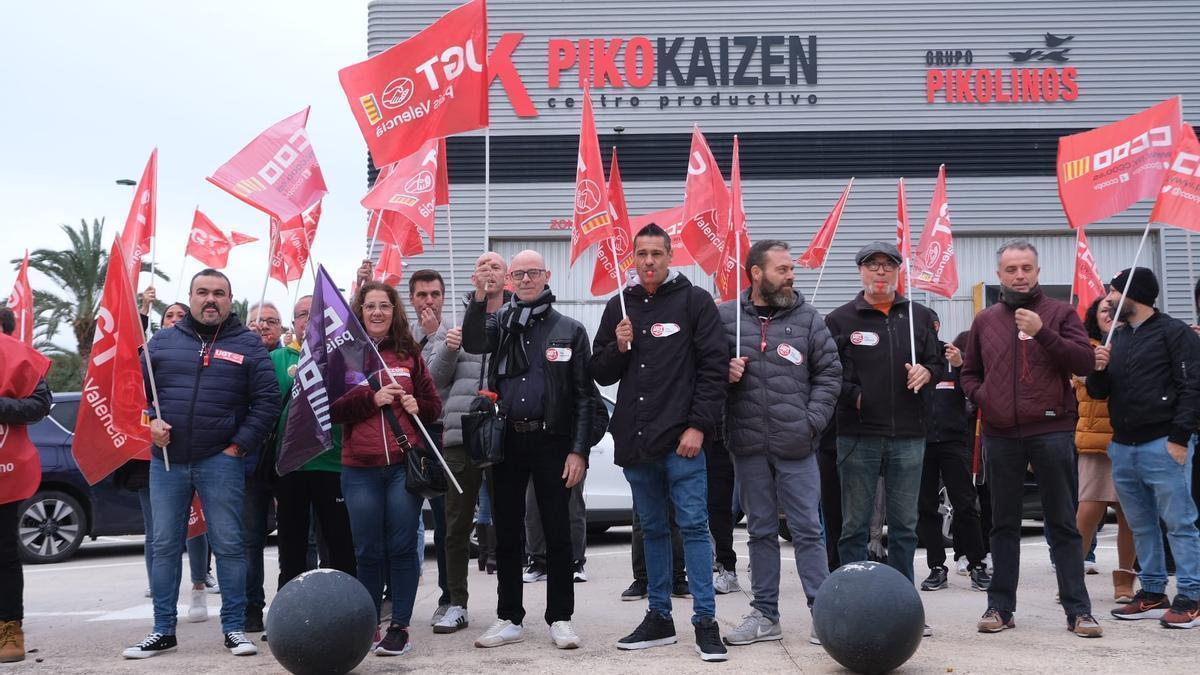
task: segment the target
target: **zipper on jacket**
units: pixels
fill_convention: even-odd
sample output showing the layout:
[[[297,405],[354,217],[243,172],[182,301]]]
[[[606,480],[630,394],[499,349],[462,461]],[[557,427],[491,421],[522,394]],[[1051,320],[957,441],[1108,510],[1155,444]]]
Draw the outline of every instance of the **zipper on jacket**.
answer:
[[[889,339],[888,347],[889,369],[889,391],[891,408],[890,422],[892,435],[894,437],[896,432],[895,413],[897,403],[895,393],[894,349],[896,340],[893,324],[891,320],[891,312],[883,316]]]
[[[1019,375],[1018,364],[1019,331],[1012,333],[1013,350],[1012,355],[1012,402],[1014,409],[1013,415],[1014,421],[1014,426],[1017,430],[1018,437],[1020,436],[1019,417],[1019,405],[1017,381]]]
[[[194,381],[188,417],[188,425],[189,431],[194,428],[194,414],[198,393],[200,379],[205,369],[203,362],[204,360],[204,340],[196,333],[194,333],[201,345],[198,356],[198,367],[196,377]],[[190,461],[192,457],[192,449],[189,444],[187,459]],[[209,347],[210,351],[215,348],[215,343],[216,335]],[[163,448],[164,456],[166,455],[167,449]]]

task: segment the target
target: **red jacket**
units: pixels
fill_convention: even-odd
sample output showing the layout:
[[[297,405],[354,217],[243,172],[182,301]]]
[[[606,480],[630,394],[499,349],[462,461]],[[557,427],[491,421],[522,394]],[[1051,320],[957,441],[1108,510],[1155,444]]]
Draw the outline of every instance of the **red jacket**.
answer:
[[[1044,326],[1032,337],[1019,333],[1015,323],[1015,311],[1001,302],[988,307],[977,315],[970,330],[960,380],[964,393],[981,408],[984,435],[1010,438],[1023,438],[1055,432],[1074,432],[1078,416],[1071,374],[1088,375],[1095,369],[1094,352],[1084,327],[1071,305],[1046,296],[1039,290],[1036,297],[1027,308],[1040,316]]]
[[[345,425],[341,464],[356,467],[380,467],[397,464],[403,461],[403,453],[397,445],[380,407],[374,401],[374,392],[365,381],[334,402],[331,407],[331,422]],[[441,400],[424,361],[420,356],[401,358],[390,346],[386,339],[378,348],[386,365],[402,388],[417,399],[420,418],[427,428],[439,419],[442,409]],[[427,443],[398,399],[391,405],[411,445],[425,447]],[[381,372],[384,384],[390,383],[391,378]]]

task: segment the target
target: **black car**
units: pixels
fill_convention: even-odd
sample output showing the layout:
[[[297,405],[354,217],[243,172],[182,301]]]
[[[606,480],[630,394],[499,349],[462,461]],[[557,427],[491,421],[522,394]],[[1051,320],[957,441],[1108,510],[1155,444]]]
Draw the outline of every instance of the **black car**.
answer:
[[[41,453],[42,477],[37,493],[22,503],[18,522],[19,552],[23,562],[36,564],[61,562],[71,557],[79,548],[85,537],[132,535],[145,534],[138,494],[117,486],[111,475],[94,486],[89,486],[77,466],[71,453],[73,433],[80,401],[79,392],[54,393],[54,405],[48,417],[29,427],[29,436]]]

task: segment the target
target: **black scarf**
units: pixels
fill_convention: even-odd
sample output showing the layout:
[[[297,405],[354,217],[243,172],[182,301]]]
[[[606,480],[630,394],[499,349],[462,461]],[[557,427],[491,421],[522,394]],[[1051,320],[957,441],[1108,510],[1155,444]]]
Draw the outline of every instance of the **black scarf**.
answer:
[[[1001,301],[1014,310],[1021,308],[1027,307],[1035,302],[1042,294],[1040,285],[1035,285],[1030,291],[1024,292],[1017,291],[1001,284]]]
[[[498,320],[504,334],[498,351],[497,368],[497,376],[518,376],[527,371],[529,367],[529,361],[521,335],[529,328],[533,321],[549,311],[555,299],[548,286],[531,302],[522,302],[514,294],[509,301],[499,312]]]

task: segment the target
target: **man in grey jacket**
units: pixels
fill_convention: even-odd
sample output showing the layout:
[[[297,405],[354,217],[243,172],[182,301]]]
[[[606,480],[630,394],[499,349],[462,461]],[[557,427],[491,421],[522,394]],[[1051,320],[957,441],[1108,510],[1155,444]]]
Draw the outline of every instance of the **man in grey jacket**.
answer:
[[[752,591],[751,611],[737,628],[724,634],[728,645],[746,645],[761,641],[782,639],[778,610],[780,569],[779,514],[783,512],[791,535],[797,569],[810,609],[820,586],[830,573],[818,513],[820,502],[820,476],[815,453],[822,433],[833,416],[841,386],[842,368],[837,349],[821,315],[792,288],[795,273],[787,242],[766,239],[755,244],[748,253],[745,269],[751,285],[739,302],[727,302],[718,307],[731,352],[725,422],[729,447],[740,486],[740,502],[747,519]],[[737,354],[737,325],[741,322],[740,358]],[[815,631],[809,641],[818,644]]]

